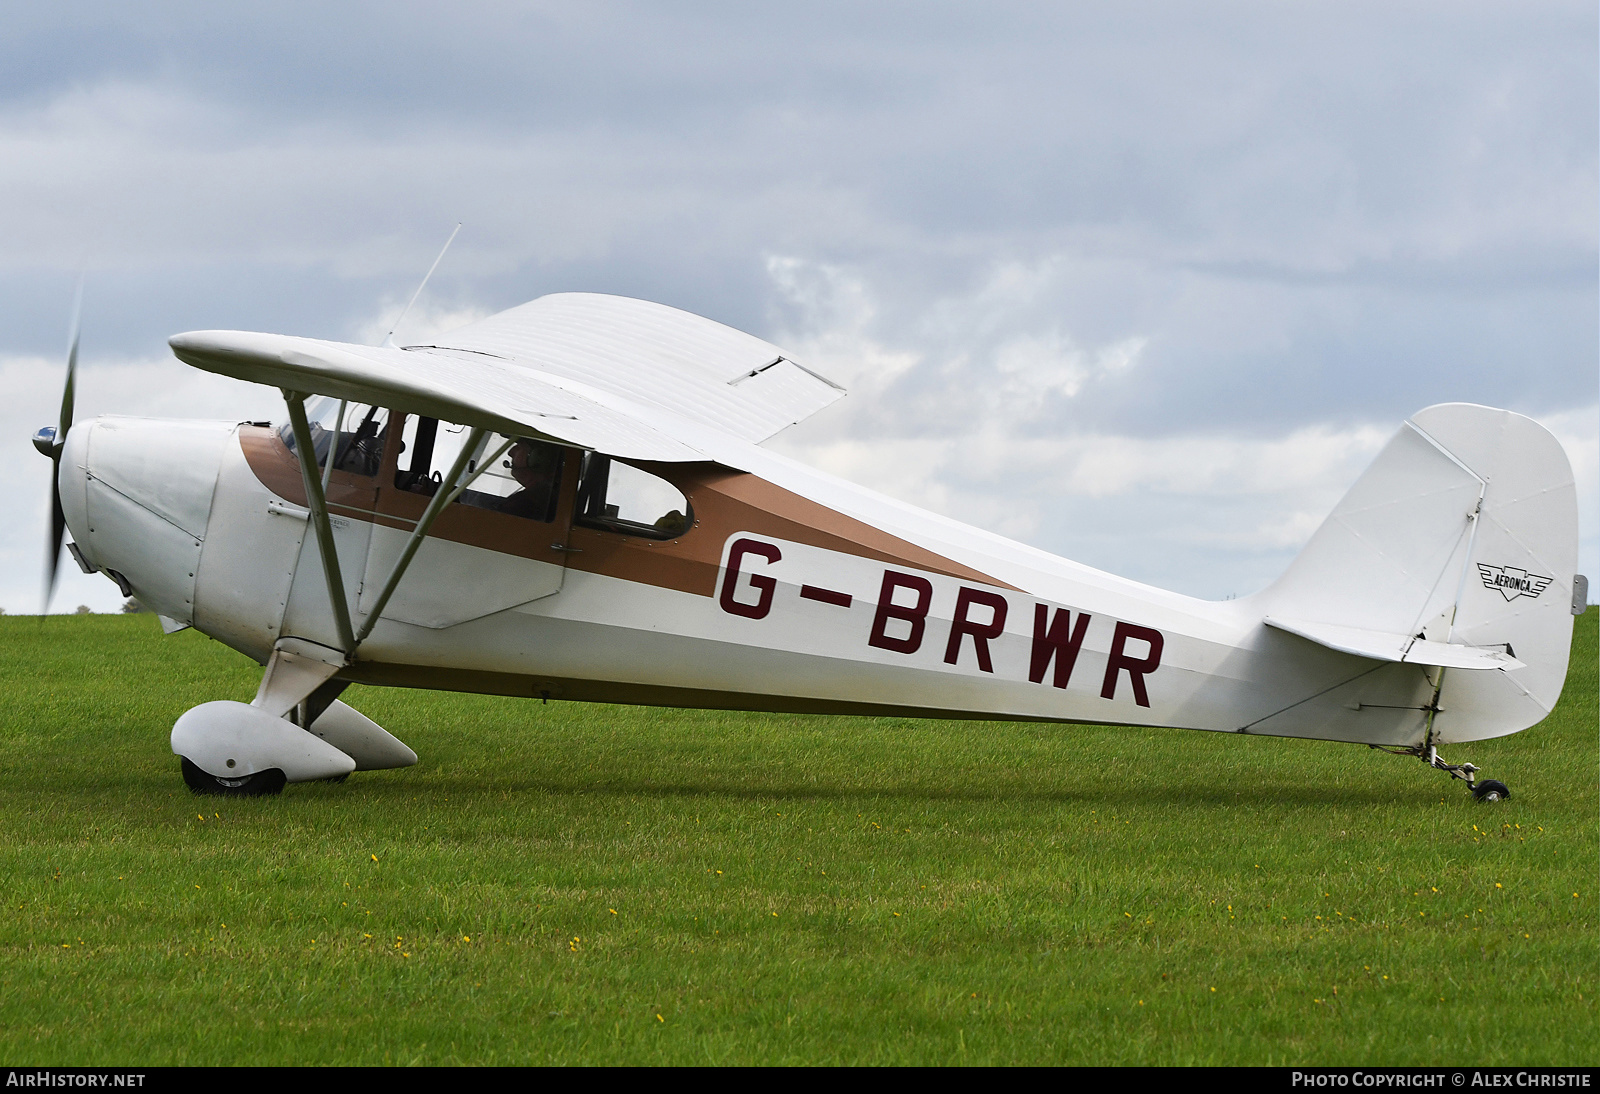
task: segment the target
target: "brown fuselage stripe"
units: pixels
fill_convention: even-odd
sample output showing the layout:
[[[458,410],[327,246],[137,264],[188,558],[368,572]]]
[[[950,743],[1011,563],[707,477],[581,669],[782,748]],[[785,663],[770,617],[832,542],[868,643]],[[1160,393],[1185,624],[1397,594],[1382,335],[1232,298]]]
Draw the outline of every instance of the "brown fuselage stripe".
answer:
[[[430,530],[430,536],[566,566],[573,569],[709,597],[715,595],[723,545],[734,532],[749,532],[1001,588],[1017,588],[754,476],[710,462],[684,463],[637,462],[633,465],[673,483],[690,501],[695,525],[676,540],[657,541],[572,524],[579,463],[576,450],[572,450],[563,470],[561,496],[556,519],[548,523],[461,505],[450,505]],[[399,452],[400,425],[392,422],[383,461],[375,478],[336,471],[330,475],[327,493],[330,513],[409,531],[421,516],[429,498],[393,487]],[[281,498],[301,506],[307,505],[298,461],[269,427],[241,426],[241,443],[248,463],[262,484]]]

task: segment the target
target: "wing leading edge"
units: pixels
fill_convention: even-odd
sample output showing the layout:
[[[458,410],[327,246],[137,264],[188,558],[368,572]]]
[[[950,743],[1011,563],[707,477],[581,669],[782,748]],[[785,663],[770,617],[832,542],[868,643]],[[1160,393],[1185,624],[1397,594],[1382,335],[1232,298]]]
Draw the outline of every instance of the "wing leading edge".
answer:
[[[710,320],[658,304],[595,294],[552,295],[445,334],[432,345],[382,348],[286,336],[234,331],[193,331],[168,340],[176,356],[194,367],[254,382],[385,406],[506,432],[539,435],[624,458],[676,462],[711,458],[695,440],[706,428],[757,444],[845,395],[844,389],[792,362],[776,346]]]

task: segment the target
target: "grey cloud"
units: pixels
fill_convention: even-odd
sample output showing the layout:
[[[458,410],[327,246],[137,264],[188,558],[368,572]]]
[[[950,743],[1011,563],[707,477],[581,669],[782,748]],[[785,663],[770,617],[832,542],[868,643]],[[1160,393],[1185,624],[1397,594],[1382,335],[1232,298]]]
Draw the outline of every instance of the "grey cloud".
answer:
[[[1174,4],[704,4],[11,5],[0,62],[0,353],[59,355],[74,269],[89,258],[85,354],[150,356],[177,330],[228,325],[353,339],[414,285],[456,219],[467,227],[428,291],[435,311],[505,308],[548,291],[585,288],[662,300],[781,341],[867,354],[846,369],[896,362],[796,441],[960,437],[973,408],[1023,442],[1073,435],[1283,437],[1304,426],[1391,423],[1430,401],[1469,398],[1539,414],[1596,403],[1597,17],[1593,4]],[[851,283],[855,304],[799,296],[771,272],[774,258]],[[1136,361],[1122,370],[1096,365],[1111,347],[1139,343]]]

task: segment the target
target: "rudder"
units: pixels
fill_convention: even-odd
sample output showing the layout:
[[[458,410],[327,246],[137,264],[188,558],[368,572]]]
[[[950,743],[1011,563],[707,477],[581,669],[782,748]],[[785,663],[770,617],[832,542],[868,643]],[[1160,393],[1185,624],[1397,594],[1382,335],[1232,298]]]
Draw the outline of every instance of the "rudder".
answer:
[[[1514,412],[1462,403],[1431,406],[1409,419],[1345,496],[1280,579],[1261,595],[1269,616],[1480,649],[1503,650],[1522,664],[1514,669],[1430,669],[1447,673],[1433,725],[1437,744],[1512,734],[1542,720],[1554,706],[1564,685],[1572,633],[1571,599],[1578,552],[1576,492],[1570,464],[1559,442],[1539,424]]]

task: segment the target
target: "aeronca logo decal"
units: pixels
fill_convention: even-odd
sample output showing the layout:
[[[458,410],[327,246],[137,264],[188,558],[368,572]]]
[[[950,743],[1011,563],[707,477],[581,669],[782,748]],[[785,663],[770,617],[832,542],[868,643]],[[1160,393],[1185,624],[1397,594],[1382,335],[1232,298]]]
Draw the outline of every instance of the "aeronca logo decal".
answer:
[[[801,544],[782,544],[737,533],[727,543],[717,602],[728,615],[794,627],[791,636],[827,655],[837,638],[922,662],[922,667],[947,666],[1064,689],[1071,683],[1081,652],[1105,653],[1104,675],[1086,683],[1107,700],[1130,695],[1141,708],[1151,706],[1147,679],[1160,668],[1165,639],[1160,630],[1112,619],[1094,626],[1111,630],[1110,640],[1084,644],[1093,619],[1090,614],[1048,603],[1018,604],[1019,596],[988,586],[956,585],[952,595],[950,580]],[[836,617],[799,604],[808,601],[839,611]]]
[[[1508,566],[1494,566],[1477,563],[1485,588],[1500,592],[1508,602],[1522,596],[1537,598],[1552,581],[1552,577],[1536,575],[1519,568]]]

